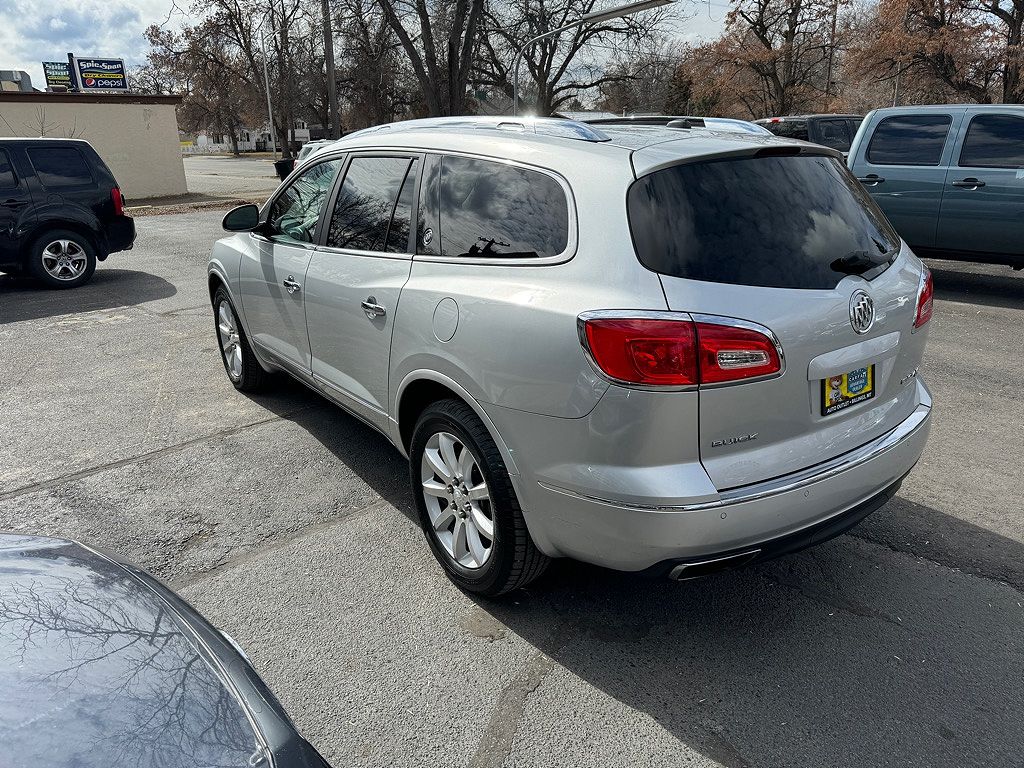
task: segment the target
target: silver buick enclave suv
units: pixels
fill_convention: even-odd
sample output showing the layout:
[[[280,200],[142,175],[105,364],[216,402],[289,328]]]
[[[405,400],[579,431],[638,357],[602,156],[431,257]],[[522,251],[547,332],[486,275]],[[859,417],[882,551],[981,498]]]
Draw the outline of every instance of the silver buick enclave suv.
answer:
[[[426,540],[449,576],[464,589],[495,596],[537,577],[551,557],[567,556],[613,568],[686,578],[800,549],[843,532],[890,499],[923,452],[932,401],[918,371],[932,309],[932,278],[844,167],[840,153],[796,140],[656,127],[601,128],[566,121],[461,118],[407,122],[363,131],[321,149],[295,170],[264,206],[235,208],[223,220],[232,235],[216,243],[209,266],[209,286],[225,368],[237,389],[260,388],[272,370],[286,371],[383,433],[407,457]]]

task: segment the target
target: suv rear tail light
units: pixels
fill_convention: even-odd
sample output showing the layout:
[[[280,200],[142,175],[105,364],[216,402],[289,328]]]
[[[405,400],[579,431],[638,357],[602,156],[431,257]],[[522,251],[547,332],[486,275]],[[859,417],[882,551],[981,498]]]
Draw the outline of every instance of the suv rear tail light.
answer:
[[[124,199],[120,189],[117,187],[111,188],[111,197],[114,209],[114,215],[119,216],[124,215]]]
[[[695,321],[686,315],[671,317],[666,313],[644,313],[597,312],[581,314],[579,321],[581,342],[596,366],[609,377],[619,382],[648,386],[687,386],[733,382],[776,374],[782,370],[782,360],[775,342],[770,335],[727,318],[709,318],[703,315]]]
[[[720,383],[764,376],[781,371],[781,362],[778,351],[772,339],[758,331],[743,327],[697,322],[700,356],[700,383]]]
[[[597,366],[612,379],[634,384],[670,386],[694,385],[698,383],[695,329],[693,323],[687,320],[640,318],[597,317],[583,320],[583,342]]]
[[[916,313],[914,323],[914,328],[919,328],[931,319],[933,311],[933,297],[934,289],[932,272],[926,267],[924,267],[924,272],[917,298]]]

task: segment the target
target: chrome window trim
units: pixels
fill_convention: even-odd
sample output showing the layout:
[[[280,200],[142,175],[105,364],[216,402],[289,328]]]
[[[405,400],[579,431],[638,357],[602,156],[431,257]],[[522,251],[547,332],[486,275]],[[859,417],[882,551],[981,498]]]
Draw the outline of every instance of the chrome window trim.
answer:
[[[620,501],[584,494],[549,483],[538,482],[545,489],[587,501],[619,508],[653,512],[691,512],[722,508],[754,501],[795,491],[831,478],[862,465],[879,457],[913,437],[930,417],[931,407],[923,403],[918,405],[914,412],[893,430],[853,450],[815,466],[774,479],[721,491],[717,500],[681,505],[648,505]]]

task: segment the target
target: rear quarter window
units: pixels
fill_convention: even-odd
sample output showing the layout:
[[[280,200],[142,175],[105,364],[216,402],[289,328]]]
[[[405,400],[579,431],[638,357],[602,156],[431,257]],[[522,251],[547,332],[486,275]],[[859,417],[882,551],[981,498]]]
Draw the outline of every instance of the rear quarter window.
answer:
[[[1014,115],[982,114],[972,118],[965,138],[959,161],[961,167],[997,168],[1024,169],[1024,117]]]
[[[41,184],[46,187],[52,188],[92,186],[95,182],[89,162],[81,151],[74,147],[61,147],[34,147],[27,150],[30,161]]]
[[[712,282],[777,288],[832,289],[846,274],[862,274],[867,280],[884,270],[898,251],[899,238],[865,191],[836,158],[822,156],[769,156],[682,164],[656,172],[635,181],[626,194],[630,226],[638,260],[647,268],[664,275]]]
[[[870,140],[866,155],[868,162],[877,165],[902,165],[935,166],[939,165],[952,119],[950,115],[904,115],[885,118],[878,123]]]
[[[569,234],[569,214],[566,193],[558,181],[544,173],[498,162],[450,155],[442,157],[438,185],[438,202],[440,222],[440,253],[445,257],[478,258],[520,258],[527,259],[557,256],[567,249]]]

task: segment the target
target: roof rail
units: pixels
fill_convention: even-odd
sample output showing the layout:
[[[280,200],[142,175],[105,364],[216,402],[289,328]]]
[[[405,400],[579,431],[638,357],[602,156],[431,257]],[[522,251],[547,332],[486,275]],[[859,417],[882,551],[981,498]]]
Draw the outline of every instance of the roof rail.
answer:
[[[408,120],[375,126],[350,133],[343,138],[348,138],[382,132],[397,132],[421,129],[442,128],[457,128],[502,130],[594,142],[602,142],[611,140],[608,136],[593,126],[581,122],[559,118],[546,118],[514,116],[453,116]]]

